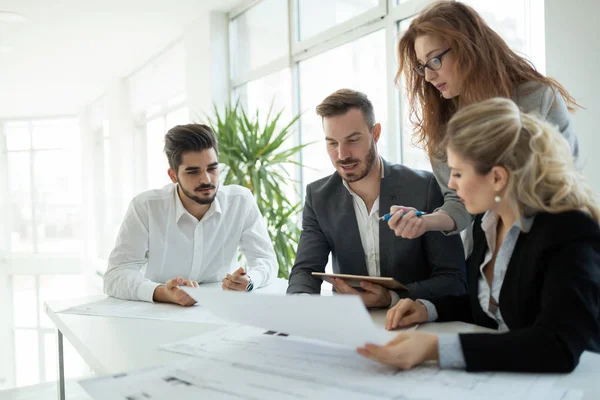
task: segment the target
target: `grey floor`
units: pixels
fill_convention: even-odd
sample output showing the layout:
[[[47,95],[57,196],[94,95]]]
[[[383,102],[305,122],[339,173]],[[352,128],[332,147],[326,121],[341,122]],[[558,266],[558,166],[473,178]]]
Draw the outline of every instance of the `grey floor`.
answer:
[[[56,383],[44,383],[42,384],[0,391],[0,400],[55,400],[58,398],[57,391],[57,387]],[[76,381],[67,381],[65,386],[66,400],[92,400]]]

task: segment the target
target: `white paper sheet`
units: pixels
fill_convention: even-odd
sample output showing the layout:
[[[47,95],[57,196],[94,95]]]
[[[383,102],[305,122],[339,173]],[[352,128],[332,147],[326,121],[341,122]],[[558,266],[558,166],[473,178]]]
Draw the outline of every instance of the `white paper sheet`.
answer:
[[[229,322],[214,316],[205,308],[197,305],[190,307],[182,307],[178,305],[161,303],[153,303],[123,300],[105,296],[94,296],[90,301],[73,299],[69,299],[65,301],[49,301],[53,311],[67,314],[90,315],[115,317],[162,320],[185,322],[212,323],[225,324]],[[287,288],[287,281],[278,278],[271,284],[250,293],[254,295],[259,294],[284,295]],[[201,284],[199,288],[221,291],[221,282]]]
[[[149,319],[182,322],[212,323],[219,324],[227,324],[228,322],[214,316],[205,308],[197,305],[189,307],[183,307],[175,304],[157,303],[153,303],[123,300],[109,297],[57,311],[66,314],[90,315],[128,318]]]
[[[356,347],[368,343],[385,344],[395,335],[374,324],[367,310],[358,296],[293,296],[251,295],[241,292],[219,291],[211,289],[184,287],[185,291],[200,304],[217,317],[237,323],[286,333],[296,336],[328,341],[338,344]]]
[[[135,371],[129,373],[79,381],[81,385],[95,400],[145,400],[166,399],[189,400],[207,399],[214,400],[232,399],[241,400],[288,400],[321,399],[370,400],[382,399],[366,392],[355,392],[347,388],[326,384],[295,379],[293,376],[273,375],[260,369],[249,369],[240,364],[214,360],[204,360],[196,359],[191,361],[187,360],[159,367]]]
[[[323,398],[428,400],[439,399],[452,400],[507,399],[560,400],[569,394],[569,390],[552,388],[553,378],[532,374],[467,373],[463,371],[443,371],[434,366],[422,366],[410,371],[401,372],[363,358],[349,348],[265,333],[257,328],[226,326],[191,339],[162,347],[175,351],[201,356],[194,361],[186,361],[148,370],[133,371],[122,377],[93,378],[80,383],[94,398],[125,400],[127,395],[147,396],[139,399],[171,398],[190,399],[202,395],[212,399],[319,399]]]
[[[252,369],[258,367],[277,372],[279,374],[309,381],[323,381],[357,391],[365,391],[371,394],[381,396],[392,396],[404,395],[414,398],[432,398],[457,399],[480,398],[481,393],[486,393],[486,398],[539,399],[562,399],[558,392],[551,394],[552,385],[554,378],[534,374],[468,373],[456,370],[441,370],[436,366],[427,365],[407,371],[400,371],[369,360],[357,354],[354,349],[311,340],[282,336],[251,327],[225,326],[216,330],[182,341],[161,346],[165,350],[196,356],[207,359],[243,364]]]

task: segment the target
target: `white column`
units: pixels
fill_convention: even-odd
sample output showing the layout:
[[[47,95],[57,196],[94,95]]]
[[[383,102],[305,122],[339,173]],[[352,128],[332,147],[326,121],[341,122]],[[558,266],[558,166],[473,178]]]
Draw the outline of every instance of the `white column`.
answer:
[[[580,146],[580,157],[584,173],[596,192],[600,192],[600,158],[598,154],[600,150],[600,136],[598,132],[600,109],[600,99],[597,95],[600,91],[600,82],[597,71],[600,61],[600,43],[597,39],[600,35],[600,25],[597,20],[600,13],[600,3],[596,0],[583,0],[568,2],[561,0],[545,0],[546,66],[547,75],[557,79],[585,109],[579,109],[573,116],[573,120]]]
[[[111,84],[106,92],[105,101],[110,128],[110,152],[112,192],[111,204],[112,214],[112,221],[106,221],[112,227],[119,226],[131,200],[137,193],[137,183],[140,179],[136,174],[144,173],[137,168],[137,160],[144,149],[136,147],[136,142],[133,118],[131,114],[126,82],[124,79],[118,79]]]
[[[185,71],[186,77],[186,91],[191,118],[194,122],[205,121],[205,114],[212,115],[213,103],[221,107],[229,102],[229,81],[228,30],[228,19],[227,14],[220,12],[208,12],[189,25],[184,31],[184,41],[186,57]]]
[[[82,267],[90,266],[90,261],[96,256],[95,245],[97,236],[96,217],[96,205],[101,199],[100,197],[104,191],[102,176],[99,172],[98,156],[103,154],[98,152],[90,119],[89,107],[85,107],[79,112],[78,117],[80,129],[82,164],[82,171],[86,171],[82,175],[82,199],[83,231],[84,233],[82,255],[83,260]]]

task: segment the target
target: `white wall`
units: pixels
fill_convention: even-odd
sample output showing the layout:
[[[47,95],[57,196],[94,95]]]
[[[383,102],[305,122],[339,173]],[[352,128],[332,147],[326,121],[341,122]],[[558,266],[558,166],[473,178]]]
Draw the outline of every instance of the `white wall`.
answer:
[[[600,193],[600,136],[599,128],[600,120],[600,76],[597,72],[600,68],[600,25],[598,21],[600,14],[600,2],[596,0],[579,0],[575,1],[555,0],[545,0],[546,63],[546,72],[548,76],[555,78],[563,84],[566,88],[585,109],[577,111],[573,118],[577,135],[580,141],[580,151],[581,161],[584,167],[584,173],[596,191]]]
[[[206,114],[212,114],[213,103],[220,107],[228,102],[229,96],[229,68],[228,45],[228,18],[226,13],[220,12],[208,12],[185,28],[183,37],[186,53],[185,69],[186,83],[186,93],[191,117],[194,122],[204,121]]]

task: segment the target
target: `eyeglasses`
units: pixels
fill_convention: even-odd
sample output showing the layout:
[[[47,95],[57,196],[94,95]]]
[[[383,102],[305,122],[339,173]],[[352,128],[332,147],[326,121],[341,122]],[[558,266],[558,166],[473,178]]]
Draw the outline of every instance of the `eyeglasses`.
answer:
[[[442,66],[442,57],[452,49],[449,48],[437,56],[432,58],[427,61],[425,65],[419,64],[413,68],[417,74],[421,76],[425,76],[425,67],[433,71],[439,70]]]

